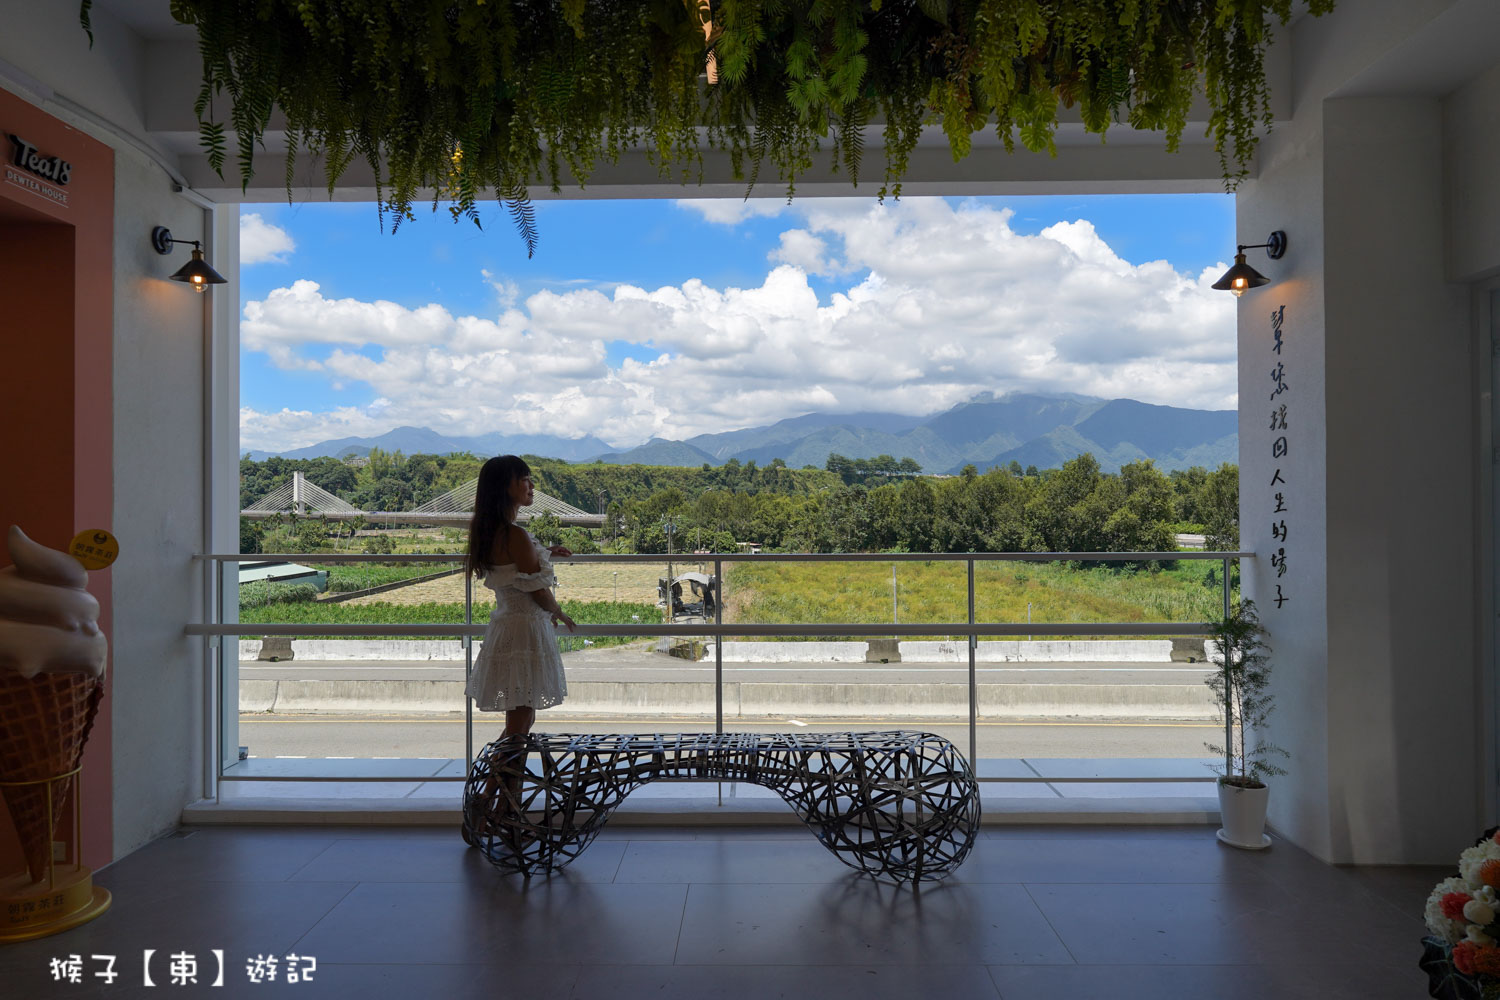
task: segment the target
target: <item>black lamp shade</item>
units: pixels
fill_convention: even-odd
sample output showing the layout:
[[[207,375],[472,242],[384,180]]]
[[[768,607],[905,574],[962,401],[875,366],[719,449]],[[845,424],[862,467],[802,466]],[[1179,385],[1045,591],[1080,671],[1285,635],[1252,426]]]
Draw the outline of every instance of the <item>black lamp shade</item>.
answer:
[[[1270,280],[1248,265],[1244,253],[1236,253],[1233,266],[1217,281],[1211,287],[1217,290],[1228,290],[1238,296],[1248,289],[1269,284]]]
[[[191,251],[191,260],[175,273],[170,276],[171,280],[189,283],[199,292],[206,290],[207,285],[228,283],[226,279],[220,275],[206,263],[203,252],[196,248]]]

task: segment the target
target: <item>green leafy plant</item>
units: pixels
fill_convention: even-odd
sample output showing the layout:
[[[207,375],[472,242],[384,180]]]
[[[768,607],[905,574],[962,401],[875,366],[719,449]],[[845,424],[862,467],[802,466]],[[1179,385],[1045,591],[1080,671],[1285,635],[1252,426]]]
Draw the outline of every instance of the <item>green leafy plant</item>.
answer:
[[[425,194],[478,225],[477,200],[494,191],[533,254],[538,236],[528,185],[586,184],[599,162],[642,147],[664,177],[701,181],[704,148],[727,152],[734,172],[751,190],[769,164],[790,195],[822,150],[858,184],[867,134],[879,128],[886,156],[880,195],[896,197],[923,125],[940,124],[955,160],[968,155],[974,134],[992,126],[1006,148],[1054,153],[1059,108],[1077,106],[1085,129],[1103,136],[1114,122],[1162,132],[1169,151],[1178,147],[1195,93],[1203,93],[1210,108],[1208,124],[1229,190],[1246,174],[1260,133],[1272,120],[1263,59],[1275,23],[1287,24],[1293,0],[816,0],[713,0],[707,36],[697,0],[511,2],[488,0],[171,0],[173,17],[198,29],[204,76],[195,107],[208,160],[221,173],[233,148],[242,183],[247,186],[274,109],[284,114],[289,197],[298,153],[321,158],[329,192],[356,159],[370,164],[382,212],[399,224]],[[707,38],[717,67],[717,83],[704,81]],[[92,40],[91,0],[81,0],[80,21]],[[1308,0],[1314,16],[1331,11],[1335,0]]]
[[[1239,723],[1234,738],[1225,746],[1205,743],[1209,752],[1224,755],[1224,766],[1212,766],[1223,782],[1243,787],[1262,787],[1266,776],[1283,775],[1286,771],[1274,763],[1272,759],[1289,757],[1286,751],[1260,739],[1259,732],[1268,722],[1274,707],[1274,696],[1268,693],[1271,671],[1268,646],[1252,600],[1245,599],[1231,609],[1230,614],[1219,621],[1212,639],[1215,656],[1220,662],[1220,670],[1205,680],[1224,708],[1226,719]]]

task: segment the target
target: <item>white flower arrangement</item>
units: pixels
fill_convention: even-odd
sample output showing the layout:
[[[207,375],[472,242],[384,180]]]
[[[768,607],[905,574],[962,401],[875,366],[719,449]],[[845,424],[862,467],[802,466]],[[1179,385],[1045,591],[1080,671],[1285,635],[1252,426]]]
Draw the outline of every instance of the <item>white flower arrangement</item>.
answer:
[[[1429,896],[1424,911],[1425,922],[1428,929],[1434,936],[1441,938],[1451,945],[1465,938],[1467,921],[1448,918],[1444,915],[1441,904],[1444,896],[1453,893],[1469,894],[1471,890],[1469,885],[1462,877],[1449,877],[1438,883]]]
[[[1460,876],[1474,888],[1485,884],[1480,876],[1480,869],[1486,861],[1500,860],[1500,844],[1492,838],[1485,838],[1482,842],[1463,851],[1460,856],[1459,863]]]
[[[1470,995],[1466,992],[1451,993],[1454,975],[1477,986],[1485,997],[1500,996],[1500,879],[1500,827],[1489,830],[1477,844],[1461,853],[1458,875],[1439,882],[1427,898],[1423,919],[1432,936],[1423,941],[1427,948],[1420,966],[1428,973],[1433,996]]]

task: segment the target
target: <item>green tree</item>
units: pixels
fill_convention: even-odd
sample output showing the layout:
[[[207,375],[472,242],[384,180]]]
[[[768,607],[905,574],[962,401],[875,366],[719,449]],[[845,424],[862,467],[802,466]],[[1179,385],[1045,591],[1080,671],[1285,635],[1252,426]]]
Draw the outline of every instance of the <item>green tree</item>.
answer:
[[[264,551],[261,547],[264,532],[255,522],[241,516],[239,523],[239,552],[244,553],[258,553]]]
[[[1198,510],[1205,529],[1207,549],[1211,551],[1236,551],[1239,547],[1239,471],[1237,466],[1226,463],[1207,475],[1197,497]]]
[[[544,546],[559,544],[561,540],[563,528],[559,519],[553,514],[549,512],[542,512],[531,518],[525,528]]]
[[[394,552],[395,546],[391,537],[383,533],[378,533],[367,537],[364,543],[363,551],[368,554],[390,554]]]
[[[308,518],[298,521],[295,530],[295,537],[298,547],[295,551],[304,552],[316,552],[325,548],[328,539],[327,522],[319,518]]]
[[[935,552],[934,525],[936,514],[936,497],[932,482],[926,479],[910,479],[899,487],[899,511],[896,515],[898,544],[908,552]]]
[[[561,529],[559,541],[576,554],[589,554],[599,552],[599,546],[589,530],[581,527],[572,526]]]

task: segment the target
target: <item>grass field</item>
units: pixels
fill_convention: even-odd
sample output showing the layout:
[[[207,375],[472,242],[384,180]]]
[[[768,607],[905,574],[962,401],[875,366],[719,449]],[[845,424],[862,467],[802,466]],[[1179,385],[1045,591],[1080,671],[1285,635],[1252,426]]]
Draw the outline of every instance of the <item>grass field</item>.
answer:
[[[243,624],[333,624],[348,625],[371,624],[464,624],[463,603],[394,604],[384,603],[352,603],[330,604],[314,602],[274,602],[256,606],[242,606],[239,620]],[[653,605],[625,602],[586,602],[562,600],[560,606],[580,624],[626,624],[659,622],[662,613]],[[493,602],[475,602],[473,609],[473,621],[483,626],[493,608]],[[636,640],[623,637],[596,637],[591,640],[596,645],[612,645]]]
[[[764,561],[734,563],[725,576],[725,621],[743,623],[873,623],[898,622],[933,624],[965,621],[967,614],[967,568],[962,562],[777,563],[770,556]],[[1222,613],[1221,565],[1211,561],[1179,561],[1175,568],[1156,571],[1094,567],[1075,569],[1060,563],[993,562],[975,565],[976,621],[1020,623],[1027,622],[1090,623],[1210,620]]]
[[[725,564],[724,621],[729,624],[946,623],[965,621],[967,610],[967,569],[963,562],[781,562],[768,558]],[[1218,618],[1222,607],[1222,565],[1214,561],[1181,561],[1171,568],[1072,566],[1064,563],[982,562],[975,567],[976,621],[1022,623],[1201,622]],[[241,620],[247,623],[462,623],[463,578],[452,576],[339,604],[280,602],[242,605]],[[655,581],[666,567],[647,564],[560,564],[558,599],[578,621],[601,624],[661,620],[655,601]],[[434,565],[395,567],[335,567],[369,574],[339,580],[345,587],[357,579],[367,587],[402,578],[403,571],[433,572]],[[476,600],[473,620],[484,621],[492,605]],[[676,572],[698,567],[694,564],[676,563]],[[487,591],[475,586],[475,597],[487,596]]]
[[[451,564],[429,562],[400,564],[363,563],[349,564],[324,564],[329,572],[327,594],[349,593],[458,568],[462,562],[461,555]]]

